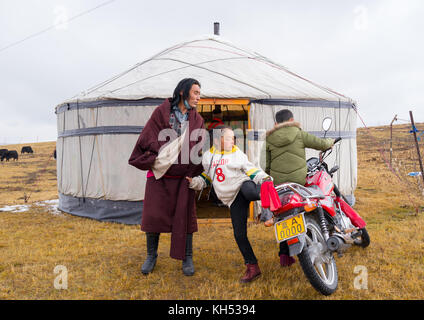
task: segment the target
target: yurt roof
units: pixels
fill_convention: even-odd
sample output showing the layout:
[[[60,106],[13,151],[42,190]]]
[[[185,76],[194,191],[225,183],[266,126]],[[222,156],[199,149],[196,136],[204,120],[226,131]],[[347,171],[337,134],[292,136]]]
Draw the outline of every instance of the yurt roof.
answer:
[[[229,98],[317,100],[353,102],[351,99],[326,87],[317,84],[296,74],[280,64],[276,63],[257,53],[237,46],[219,36],[209,35],[175,45],[134,66],[110,79],[99,84],[64,102],[64,103],[111,99],[130,100],[136,100],[146,98],[166,98],[171,96],[176,85],[181,79],[188,77],[197,79],[201,84],[201,98]]]

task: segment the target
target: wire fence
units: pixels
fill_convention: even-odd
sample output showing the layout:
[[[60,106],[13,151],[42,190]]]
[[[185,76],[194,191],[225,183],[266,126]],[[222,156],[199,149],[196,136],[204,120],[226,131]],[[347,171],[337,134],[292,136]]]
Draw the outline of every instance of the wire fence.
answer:
[[[370,145],[371,142],[376,147],[381,158],[386,165],[388,170],[393,173],[409,200],[408,206],[414,206],[417,215],[422,208],[422,201],[424,194],[424,169],[420,166],[424,144],[424,124],[414,124],[412,112],[410,111],[411,120],[400,119],[395,116],[390,125],[390,134],[386,128],[382,127],[372,129],[367,126],[356,108],[355,110],[358,117],[366,129],[362,134],[362,141]],[[400,125],[392,125],[396,121],[400,122]]]
[[[424,196],[424,186],[419,157],[423,158],[424,142],[424,124],[415,125],[418,146],[419,150],[419,155],[414,137],[412,124],[410,122],[409,125],[403,125],[393,130],[392,137],[383,140],[381,144],[382,151],[386,155],[386,159],[388,167],[397,174],[404,184],[408,186],[411,193],[420,197]]]

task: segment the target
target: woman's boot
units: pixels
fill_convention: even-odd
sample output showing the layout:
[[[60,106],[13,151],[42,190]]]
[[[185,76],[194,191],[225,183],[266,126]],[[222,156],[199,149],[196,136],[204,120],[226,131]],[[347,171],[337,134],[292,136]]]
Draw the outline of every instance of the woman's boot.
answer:
[[[255,264],[246,264],[246,270],[244,275],[240,280],[240,282],[245,283],[251,282],[252,281],[258,278],[261,274],[261,272],[258,264],[257,263]]]
[[[195,269],[194,271],[194,266],[192,258],[192,253],[193,255],[192,248],[192,244],[193,234],[187,234],[186,241],[186,250],[185,254],[186,256],[182,263],[182,267],[184,275],[189,276],[190,276],[194,275]]]
[[[152,272],[155,266],[157,258],[157,252],[160,233],[146,233],[147,253],[147,257],[141,269],[141,272],[146,275]]]

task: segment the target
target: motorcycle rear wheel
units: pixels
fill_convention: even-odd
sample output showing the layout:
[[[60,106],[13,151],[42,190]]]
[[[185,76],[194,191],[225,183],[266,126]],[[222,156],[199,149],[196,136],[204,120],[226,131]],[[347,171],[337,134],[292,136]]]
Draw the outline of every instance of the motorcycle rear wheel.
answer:
[[[307,232],[305,236],[305,244],[302,252],[298,255],[299,261],[305,275],[313,287],[323,295],[331,295],[337,289],[338,283],[338,275],[336,263],[333,254],[327,249],[327,245],[319,225],[312,216],[305,216],[305,220]]]

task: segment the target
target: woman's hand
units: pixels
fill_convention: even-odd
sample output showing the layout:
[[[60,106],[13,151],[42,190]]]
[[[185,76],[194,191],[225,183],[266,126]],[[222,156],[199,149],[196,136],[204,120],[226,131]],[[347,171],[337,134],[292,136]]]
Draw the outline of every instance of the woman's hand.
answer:
[[[191,185],[192,181],[192,178],[190,177],[186,177],[186,178],[189,182]]]

